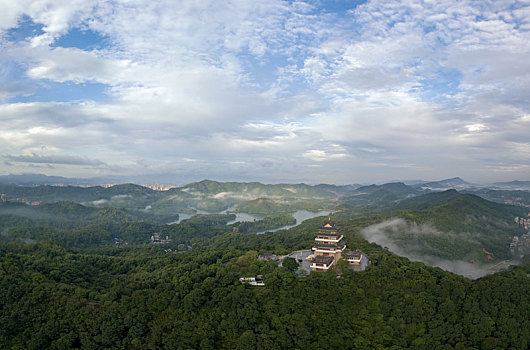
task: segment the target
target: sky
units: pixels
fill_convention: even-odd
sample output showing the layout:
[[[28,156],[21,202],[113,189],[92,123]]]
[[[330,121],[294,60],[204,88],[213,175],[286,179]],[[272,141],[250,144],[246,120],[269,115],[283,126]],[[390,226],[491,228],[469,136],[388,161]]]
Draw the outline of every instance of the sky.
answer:
[[[82,178],[111,175],[129,176],[144,175],[158,181],[181,183],[197,180],[328,183],[376,183],[411,179],[436,180],[457,176],[476,183],[530,179],[530,0],[391,1],[385,0],[362,1],[202,0],[0,0],[0,174],[38,173]]]

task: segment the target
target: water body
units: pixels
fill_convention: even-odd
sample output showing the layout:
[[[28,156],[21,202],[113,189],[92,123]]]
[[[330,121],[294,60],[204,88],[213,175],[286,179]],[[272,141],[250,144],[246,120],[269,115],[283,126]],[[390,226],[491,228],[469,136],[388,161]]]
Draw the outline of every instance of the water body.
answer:
[[[311,212],[306,210],[299,210],[291,215],[296,219],[296,224],[283,226],[275,229],[267,230],[256,233],[258,234],[262,234],[266,232],[273,232],[284,229],[288,229],[296,226],[300,224],[305,220],[320,216],[327,216],[331,213],[328,211]],[[235,220],[230,221],[226,224],[229,225],[239,221],[240,222],[248,222],[257,221],[263,219],[267,215],[262,215],[243,213],[234,213],[236,216]],[[179,220],[168,223],[169,224],[178,224],[184,220],[188,219],[195,215],[200,214],[225,214],[228,212],[226,210],[221,212],[215,213],[209,213],[205,211],[196,209],[197,213],[195,214],[191,214],[179,213]]]
[[[179,224],[182,221],[190,218],[197,214],[192,214],[178,213],[179,217],[178,220],[167,223],[167,225],[175,224]]]
[[[236,215],[236,216],[235,220],[229,221],[226,225],[230,225],[236,222],[248,222],[257,221],[262,219],[266,216],[264,215],[260,215],[244,213],[232,213]]]
[[[167,225],[175,224],[179,224],[180,223],[184,220],[186,220],[196,215],[201,214],[212,214],[214,213],[209,213],[205,211],[194,208],[190,208],[193,209],[197,212],[194,214],[178,213],[179,217],[179,219],[175,221],[167,223]]]
[[[292,215],[296,220],[296,224],[292,225],[288,225],[284,226],[274,229],[267,230],[256,233],[258,234],[262,234],[268,232],[274,232],[279,230],[288,229],[296,226],[300,224],[304,221],[312,218],[322,216],[326,216],[330,215],[330,212],[328,211],[311,212],[306,210],[298,210],[298,211],[292,214]]]

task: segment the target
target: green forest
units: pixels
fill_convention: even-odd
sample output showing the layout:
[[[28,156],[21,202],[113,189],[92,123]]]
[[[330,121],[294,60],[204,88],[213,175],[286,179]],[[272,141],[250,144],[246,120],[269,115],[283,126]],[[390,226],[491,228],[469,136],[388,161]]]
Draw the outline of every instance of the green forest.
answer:
[[[50,243],[3,243],[0,247],[0,342],[2,348],[55,349],[83,348],[88,349],[114,348],[119,349],[282,349],[307,348],[366,349],[385,348],[526,349],[530,344],[530,267],[526,265],[474,281],[398,257],[358,237],[357,230],[377,219],[355,219],[345,223],[348,245],[362,248],[373,263],[365,272],[344,271],[340,277],[333,271],[300,277],[272,262],[262,262],[255,259],[257,252],[272,250],[279,253],[309,246],[313,233],[323,220],[316,218],[289,231],[262,235],[228,233],[218,234],[187,252],[168,252],[158,247],[119,247],[74,249]],[[264,274],[267,286],[255,287],[241,284],[237,277],[250,274]]]
[[[446,230],[474,229],[472,218],[487,215],[492,219],[485,227],[492,231],[503,227],[501,217],[509,220],[519,209],[487,202],[476,197],[449,192],[403,203],[383,210],[362,212],[345,209],[332,216],[342,228],[349,249],[361,249],[372,262],[364,272],[354,272],[339,262],[339,270],[322,273],[295,274],[293,266],[279,267],[277,261],[258,261],[258,255],[268,251],[281,256],[300,249],[310,249],[316,231],[327,218],[314,218],[290,229],[257,235],[252,233],[293,223],[291,215],[270,216],[254,222],[227,224],[235,219],[235,214],[197,215],[178,224],[161,224],[155,216],[122,208],[85,206],[71,202],[44,203],[37,206],[8,202],[0,204],[0,349],[399,349],[526,349],[530,347],[530,264],[526,256],[519,266],[511,266],[508,270],[473,280],[395,255],[379,245],[366,241],[360,233],[365,228],[397,216],[418,223],[428,222]],[[238,278],[259,275],[265,277],[265,286],[253,286],[241,283]],[[151,245],[148,240],[155,232],[171,241],[167,244]],[[502,243],[512,230],[485,243]]]
[[[296,224],[296,219],[291,215],[276,215],[272,216],[267,216],[260,220],[249,222],[238,222],[234,223],[234,226],[237,227],[238,231],[244,233],[257,233],[261,231],[276,229],[285,226],[292,225]]]

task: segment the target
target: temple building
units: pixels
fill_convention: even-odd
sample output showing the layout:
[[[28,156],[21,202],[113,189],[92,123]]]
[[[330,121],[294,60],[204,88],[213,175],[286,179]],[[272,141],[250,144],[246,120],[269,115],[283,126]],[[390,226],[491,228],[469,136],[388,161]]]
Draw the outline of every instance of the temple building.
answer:
[[[363,252],[357,249],[355,250],[346,252],[344,255],[345,255],[345,259],[347,260],[349,264],[356,265],[360,265],[363,257]]]
[[[311,264],[310,266],[312,271],[326,271],[335,265],[341,259],[342,253],[345,249],[346,245],[343,239],[343,235],[339,227],[333,222],[329,220],[318,230],[315,239],[312,250],[313,250],[313,255],[311,258]]]

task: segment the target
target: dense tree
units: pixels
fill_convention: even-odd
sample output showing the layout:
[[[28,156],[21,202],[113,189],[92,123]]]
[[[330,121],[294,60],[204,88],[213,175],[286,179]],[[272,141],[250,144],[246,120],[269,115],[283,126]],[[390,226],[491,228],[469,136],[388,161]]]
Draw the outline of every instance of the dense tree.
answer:
[[[297,270],[299,266],[299,264],[296,260],[296,259],[289,257],[288,257],[283,260],[282,265],[288,269],[289,270],[293,272]]]
[[[394,255],[378,246],[367,242],[359,234],[360,229],[385,219],[387,214],[358,217],[344,213],[336,215],[344,225],[344,233],[348,246],[362,249],[370,258],[371,264],[365,272],[355,272],[343,266],[340,272],[314,273],[301,277],[295,274],[297,260],[286,258],[280,268],[276,262],[257,261],[258,252],[271,251],[279,255],[310,247],[321,219],[309,220],[289,230],[259,235],[232,232],[226,224],[232,216],[200,216],[177,225],[162,225],[140,218],[120,209],[83,208],[71,203],[64,203],[46,210],[57,213],[56,218],[33,218],[7,214],[0,247],[0,348],[55,349],[87,348],[134,349],[288,349],[292,348],[319,349],[429,348],[442,349],[527,349],[530,344],[530,265],[525,265],[476,280],[471,280]],[[239,283],[239,276],[265,275],[265,287],[260,287]],[[169,245],[149,245],[148,240],[153,231],[172,238]],[[115,243],[115,238],[123,239],[128,245]],[[409,212],[421,218],[421,212]]]

